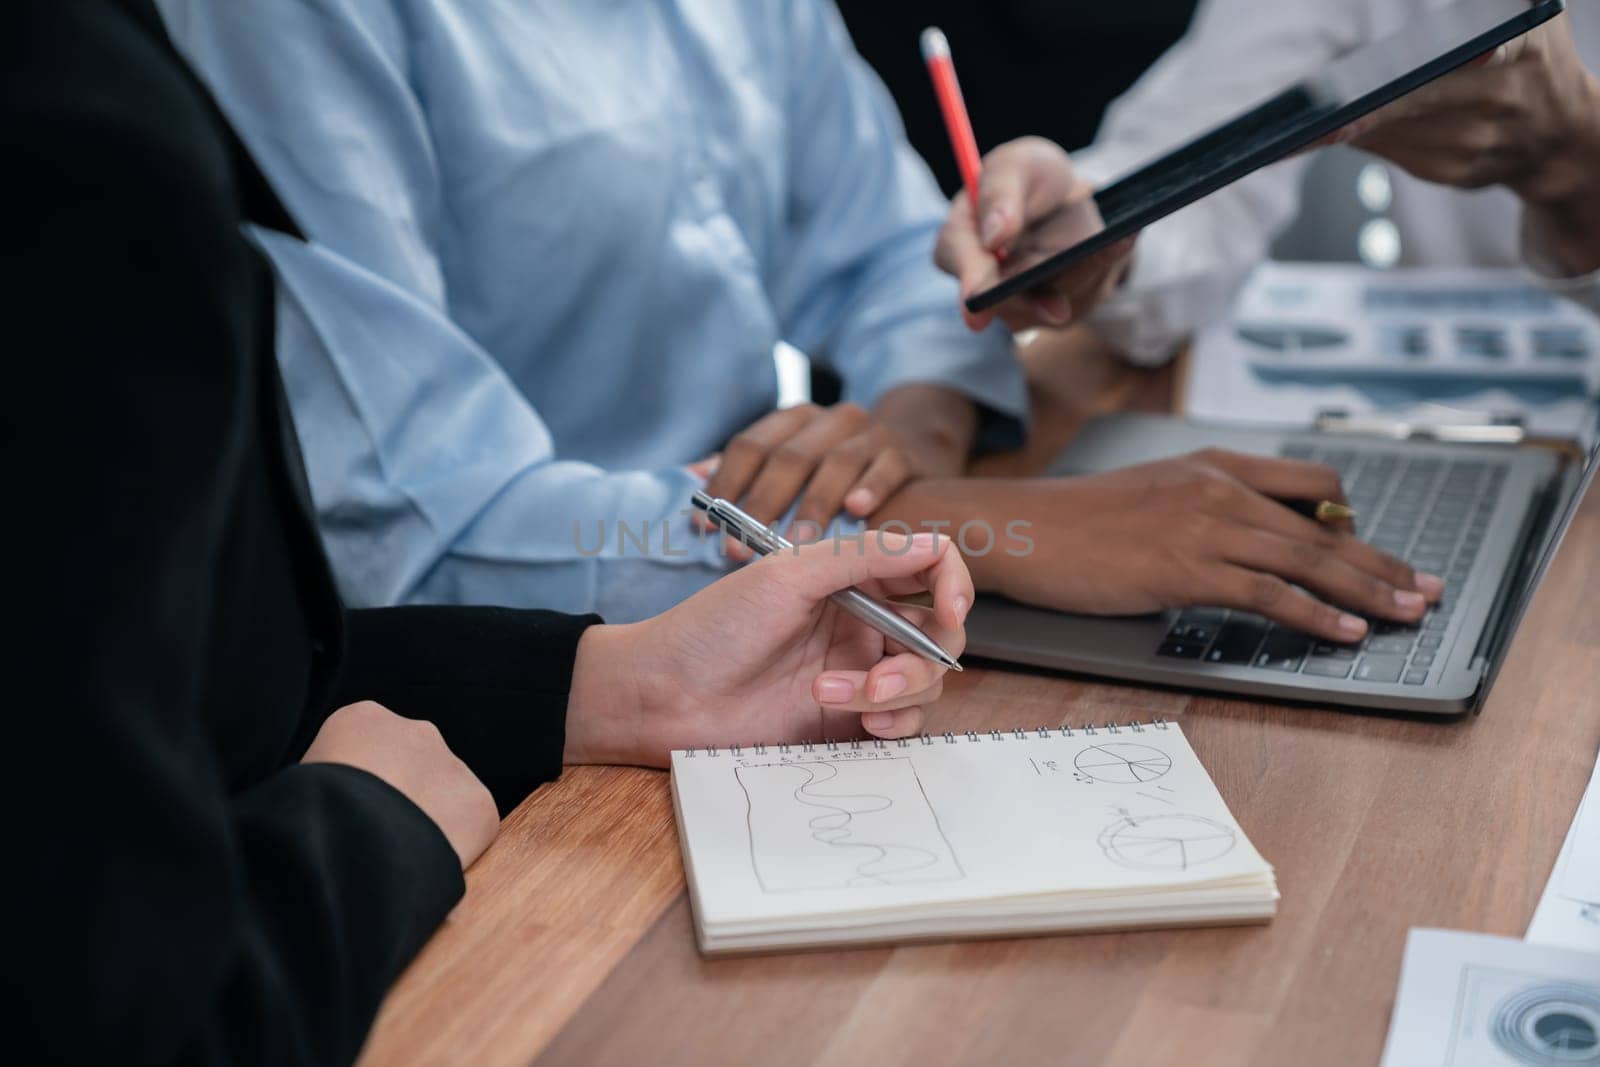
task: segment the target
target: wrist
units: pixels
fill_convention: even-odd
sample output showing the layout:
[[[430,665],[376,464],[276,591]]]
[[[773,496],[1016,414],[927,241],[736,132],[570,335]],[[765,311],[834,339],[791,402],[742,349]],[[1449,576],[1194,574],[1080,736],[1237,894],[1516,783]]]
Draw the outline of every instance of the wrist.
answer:
[[[1023,560],[1018,554],[1019,537],[1032,537],[1032,530],[1014,531],[1012,524],[1023,516],[1008,514],[1008,502],[1026,498],[1026,484],[1008,492],[1008,482],[1002,479],[932,478],[908,483],[871,516],[870,525],[881,529],[889,523],[903,523],[914,532],[932,531],[952,538],[961,552],[978,591],[1010,594],[1010,588],[1017,580]],[[986,524],[982,531],[972,529],[970,523]]]
[[[578,644],[568,702],[563,762],[569,764],[633,764],[642,748],[645,694],[640,679],[637,653],[642,644],[640,632],[645,623],[621,625],[595,625],[586,629]]]
[[[1558,277],[1576,277],[1600,269],[1600,81],[1583,69],[1579,87],[1570,95],[1576,105],[1567,110],[1566,136],[1545,155],[1547,162],[1531,180],[1513,187],[1523,202],[1522,237],[1526,257],[1538,273]]]
[[[1560,134],[1550,138],[1538,167],[1512,187],[1527,206],[1559,218],[1577,214],[1600,198],[1600,111],[1600,80],[1580,67],[1575,87],[1562,98],[1569,104],[1561,110],[1566,118],[1559,124]]]

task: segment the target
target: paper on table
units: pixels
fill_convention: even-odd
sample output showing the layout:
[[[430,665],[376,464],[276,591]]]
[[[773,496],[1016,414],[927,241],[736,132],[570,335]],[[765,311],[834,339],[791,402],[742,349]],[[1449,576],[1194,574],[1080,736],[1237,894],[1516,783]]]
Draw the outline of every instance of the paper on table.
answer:
[[[1501,937],[1443,930],[1413,929],[1409,935],[1382,1067],[1556,1067],[1600,1064],[1600,957]]]
[[[1530,942],[1574,948],[1600,953],[1600,785],[1600,760],[1595,767],[1526,935]]]

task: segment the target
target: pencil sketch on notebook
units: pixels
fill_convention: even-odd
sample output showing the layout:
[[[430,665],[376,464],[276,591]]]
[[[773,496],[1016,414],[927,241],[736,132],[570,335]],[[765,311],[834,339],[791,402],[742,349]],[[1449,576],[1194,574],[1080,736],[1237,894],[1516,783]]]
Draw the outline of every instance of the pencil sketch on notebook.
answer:
[[[1164,776],[1172,767],[1171,757],[1161,750],[1142,744],[1119,742],[1090,745],[1078,753],[1074,760],[1074,766],[1079,773],[1096,781],[1114,784],[1137,784],[1151,782]]]
[[[740,765],[733,771],[746,799],[750,854],[753,871],[764,893],[827,889],[834,890],[964,879],[965,874],[908,756],[857,762],[822,761]]]
[[[1234,849],[1237,835],[1230,827],[1203,816],[1179,814],[1134,815],[1123,810],[1122,816],[1099,834],[1098,843],[1106,858],[1123,867],[1142,870],[1181,871],[1222,857]]]

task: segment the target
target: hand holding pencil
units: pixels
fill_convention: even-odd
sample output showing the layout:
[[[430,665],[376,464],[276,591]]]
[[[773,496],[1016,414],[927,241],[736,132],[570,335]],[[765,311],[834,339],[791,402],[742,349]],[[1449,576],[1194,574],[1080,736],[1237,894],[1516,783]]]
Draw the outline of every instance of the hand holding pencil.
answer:
[[[1101,251],[1041,287],[1006,302],[998,310],[974,313],[965,308],[965,299],[1000,282],[1003,268],[1021,269],[1104,229],[1091,185],[1074,171],[1067,153],[1046,139],[1031,137],[1008,142],[981,159],[946,36],[932,26],[921,34],[922,51],[963,181],[963,190],[953,200],[934,255],[939,267],[960,279],[963,318],[975,330],[986,328],[997,314],[1014,330],[1064,326],[1083,317],[1115,288],[1126,272],[1132,253],[1132,238]]]

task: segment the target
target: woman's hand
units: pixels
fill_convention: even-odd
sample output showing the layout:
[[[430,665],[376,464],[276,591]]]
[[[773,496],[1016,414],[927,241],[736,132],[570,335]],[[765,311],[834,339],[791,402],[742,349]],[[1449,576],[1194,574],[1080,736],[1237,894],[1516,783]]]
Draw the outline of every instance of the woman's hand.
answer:
[[[307,763],[338,763],[360,768],[380,778],[413,801],[439,827],[457,853],[464,871],[490,845],[500,825],[497,809],[489,790],[447,746],[436,726],[430,722],[404,718],[369,700],[336,709],[326,720],[300,762]]]
[[[896,604],[896,609],[955,656],[965,648],[964,621],[974,596],[971,577],[947,538],[869,530],[860,538],[832,539],[758,560],[657,617],[633,625],[592,627],[580,642],[568,710],[566,761],[664,765],[672,748],[780,743],[858,736],[904,737],[921,730],[924,706],[940,697],[944,668],[897,646],[827,601],[831,594],[854,585],[877,597],[932,593],[932,608]]]
[[[985,157],[976,212],[964,190],[954,198],[935,250],[936,265],[959,279],[965,320],[974,330],[986,328],[997,313],[1013,330],[1064,326],[1085,316],[1118,285],[1126,270],[1135,239],[1127,238],[1075,264],[1053,278],[991,310],[975,314],[966,310],[964,300],[999,283],[1003,278],[1081,242],[1105,228],[1089,183],[1076,173],[1066,152],[1054,143],[1039,137],[1025,137],[997,147]]]

